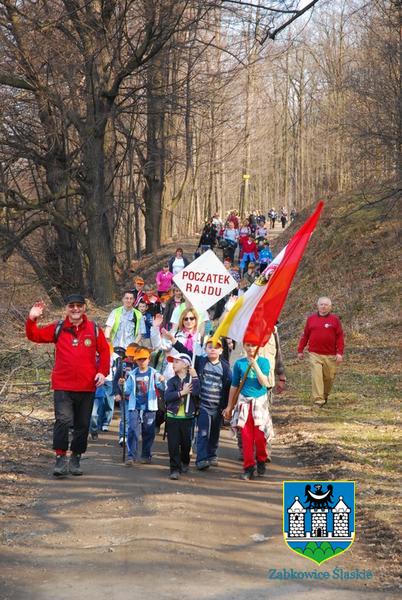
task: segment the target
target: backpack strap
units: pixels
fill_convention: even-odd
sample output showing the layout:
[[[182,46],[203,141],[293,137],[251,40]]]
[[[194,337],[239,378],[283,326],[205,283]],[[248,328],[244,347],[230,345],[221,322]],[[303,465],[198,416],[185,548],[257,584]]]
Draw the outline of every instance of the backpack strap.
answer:
[[[61,333],[64,321],[65,320],[59,320],[56,325],[56,326],[54,334],[54,343],[58,343],[57,342]],[[98,324],[94,321],[90,321],[93,325],[94,329],[95,340],[97,341],[99,333],[99,328]]]
[[[59,337],[62,330],[62,328],[64,320],[59,320],[56,325],[55,331],[54,334],[54,343],[57,343]]]

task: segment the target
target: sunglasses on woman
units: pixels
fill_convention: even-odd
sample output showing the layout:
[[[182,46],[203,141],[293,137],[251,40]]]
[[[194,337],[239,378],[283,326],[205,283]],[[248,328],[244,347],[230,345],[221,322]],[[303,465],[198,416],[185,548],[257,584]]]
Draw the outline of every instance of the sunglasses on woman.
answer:
[[[194,321],[196,319],[193,315],[193,317],[186,317],[182,320],[185,321]]]

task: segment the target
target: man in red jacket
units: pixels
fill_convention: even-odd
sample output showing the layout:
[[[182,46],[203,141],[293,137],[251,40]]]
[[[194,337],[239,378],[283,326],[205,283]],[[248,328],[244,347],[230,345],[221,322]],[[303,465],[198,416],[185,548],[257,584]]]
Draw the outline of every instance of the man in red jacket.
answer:
[[[42,317],[45,306],[44,302],[36,302],[30,311],[26,324],[26,334],[29,340],[39,343],[55,343],[55,362],[52,374],[52,388],[54,392],[54,400],[55,420],[53,436],[53,448],[56,453],[56,462],[53,474],[57,477],[65,477],[69,472],[74,475],[82,475],[80,464],[81,455],[86,451],[88,434],[95,389],[103,385],[109,371],[110,359],[110,350],[103,331],[87,319],[85,298],[80,294],[72,294],[66,298],[66,318],[62,321],[49,324],[39,328],[36,322]],[[70,426],[74,428],[70,447],[71,453],[69,464],[66,456],[68,448]]]
[[[343,361],[344,343],[343,329],[339,317],[331,313],[332,303],[329,297],[320,297],[317,303],[318,312],[313,314],[308,317],[303,333],[298,346],[298,358],[302,361],[304,348],[308,345],[312,382],[312,395],[316,405],[322,406],[326,404],[336,373],[336,368]]]

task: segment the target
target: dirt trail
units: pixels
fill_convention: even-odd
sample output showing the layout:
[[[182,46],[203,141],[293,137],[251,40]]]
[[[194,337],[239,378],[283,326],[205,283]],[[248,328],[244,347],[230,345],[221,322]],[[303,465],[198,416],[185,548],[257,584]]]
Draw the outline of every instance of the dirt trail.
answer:
[[[90,600],[163,599],[204,600],[256,600],[269,598],[319,600],[384,600],[400,597],[384,589],[376,576],[375,560],[367,557],[357,529],[357,539],[350,551],[319,566],[287,549],[282,537],[282,480],[309,479],[309,473],[278,437],[266,477],[247,483],[238,479],[241,469],[231,432],[223,430],[219,466],[201,474],[193,468],[179,482],[169,481],[167,446],[160,435],[155,442],[153,464],[126,468],[121,461],[121,450],[117,444],[117,421],[113,421],[112,430],[90,444],[82,462],[85,476],[60,481],[52,478],[53,456],[40,456],[34,467],[28,456],[24,467],[31,489],[40,488],[39,498],[26,509],[16,506],[13,514],[0,511],[1,538],[0,549],[0,600]],[[374,571],[372,581],[341,580],[285,581],[268,578],[269,569],[332,573],[336,566],[350,572],[356,569]],[[275,416],[288,418],[288,410],[279,402],[275,407]],[[280,232],[279,227],[269,236],[275,238]]]
[[[381,591],[378,582],[362,582],[318,581],[308,582],[268,580],[268,569],[294,569],[300,571],[331,571],[336,566],[350,571],[356,568],[375,570],[375,565],[364,562],[351,551],[319,567],[289,551],[282,538],[282,480],[300,477],[300,469],[287,449],[278,443],[266,478],[244,483],[238,477],[241,467],[231,432],[223,430],[220,466],[205,472],[197,472],[194,468],[178,482],[168,480],[168,457],[166,444],[159,434],[155,446],[153,464],[127,468],[121,463],[121,450],[117,444],[117,420],[111,430],[91,444],[82,462],[85,476],[56,481],[51,475],[52,459],[43,464],[42,474],[31,483],[42,489],[38,502],[20,518],[2,517],[5,543],[1,547],[0,600],[68,600],[72,599],[123,600],[127,598],[168,599],[252,599],[280,598],[373,599],[398,597]]]

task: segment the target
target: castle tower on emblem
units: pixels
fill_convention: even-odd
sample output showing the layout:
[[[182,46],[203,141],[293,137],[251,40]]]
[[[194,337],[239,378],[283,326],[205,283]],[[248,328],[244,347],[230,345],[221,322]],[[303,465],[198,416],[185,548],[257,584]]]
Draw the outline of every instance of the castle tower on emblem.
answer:
[[[311,509],[311,530],[312,528],[311,535],[313,537],[319,537],[319,538],[327,536],[327,523],[328,509]]]
[[[295,499],[293,503],[287,511],[289,515],[289,537],[303,537],[305,534],[305,516],[306,510],[300,502],[298,496],[295,496]]]
[[[340,496],[337,504],[333,507],[332,511],[333,515],[333,536],[338,538],[341,537],[347,537],[349,534],[349,519],[350,509],[345,503],[342,496]]]

